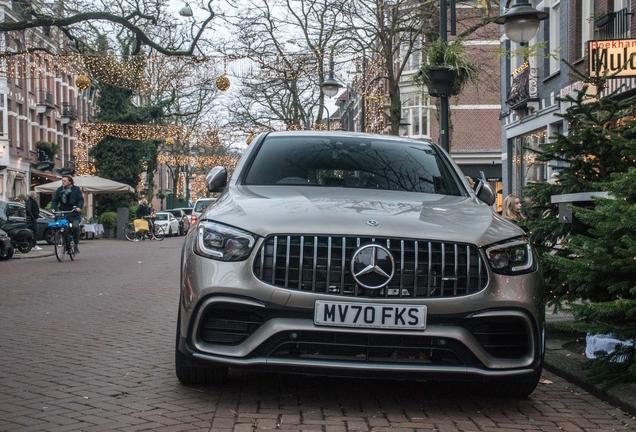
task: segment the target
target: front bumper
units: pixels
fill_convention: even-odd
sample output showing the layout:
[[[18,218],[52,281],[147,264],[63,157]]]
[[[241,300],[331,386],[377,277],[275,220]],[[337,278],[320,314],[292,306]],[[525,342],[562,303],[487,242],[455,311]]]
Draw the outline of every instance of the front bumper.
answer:
[[[204,301],[189,321],[180,323],[189,329],[179,341],[179,350],[195,359],[252,370],[305,373],[326,375],[424,379],[472,379],[517,376],[532,373],[541,367],[543,355],[543,325],[521,310],[486,310],[465,315],[429,316],[427,328],[421,331],[403,330],[360,329],[316,326],[313,321],[313,311],[278,306],[249,299],[223,296],[211,296]]]

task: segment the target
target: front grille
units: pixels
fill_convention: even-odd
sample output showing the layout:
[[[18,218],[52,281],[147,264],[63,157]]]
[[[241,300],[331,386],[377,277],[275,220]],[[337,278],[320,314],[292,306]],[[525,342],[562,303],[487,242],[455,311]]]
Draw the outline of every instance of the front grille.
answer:
[[[274,235],[265,239],[253,264],[253,270],[256,277],[263,282],[281,288],[349,296],[417,297],[456,297],[475,293],[484,289],[488,281],[487,271],[478,249],[472,245],[421,240],[376,238],[285,235]],[[389,284],[380,290],[366,289],[356,284],[351,271],[351,259],[358,248],[369,244],[377,244],[389,249],[395,261],[395,273]]]

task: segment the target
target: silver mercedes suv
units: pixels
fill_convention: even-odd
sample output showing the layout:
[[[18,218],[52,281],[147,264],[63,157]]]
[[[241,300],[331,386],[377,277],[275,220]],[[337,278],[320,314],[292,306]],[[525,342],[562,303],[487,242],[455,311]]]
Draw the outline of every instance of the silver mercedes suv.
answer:
[[[307,131],[262,133],[246,150],[229,180],[224,167],[213,168],[205,180],[210,192],[223,192],[203,214],[184,242],[175,356],[176,376],[184,384],[222,383],[230,367],[267,371],[400,379],[481,381],[483,386],[501,394],[524,397],[533,391],[541,375],[544,351],[544,313],[542,277],[525,231],[499,217],[492,209],[493,193],[481,180],[471,190],[459,168],[438,145],[425,141],[371,134]]]

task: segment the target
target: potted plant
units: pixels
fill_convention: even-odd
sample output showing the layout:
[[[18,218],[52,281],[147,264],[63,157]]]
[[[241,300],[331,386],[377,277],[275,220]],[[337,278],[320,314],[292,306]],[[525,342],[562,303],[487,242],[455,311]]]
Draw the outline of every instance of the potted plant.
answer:
[[[59,145],[55,143],[46,141],[36,141],[36,148],[45,156],[44,160],[53,161],[55,156],[59,153]]]
[[[117,223],[117,213],[113,212],[105,212],[100,215],[99,220],[102,225],[104,229],[104,233],[103,238],[115,238],[114,234]]]
[[[472,79],[478,70],[476,65],[469,61],[465,51],[465,47],[460,38],[450,42],[440,39],[431,42],[424,51],[427,62],[423,64],[415,77],[415,83],[427,85],[430,95],[435,97],[444,95],[448,96],[458,94],[467,82]]]

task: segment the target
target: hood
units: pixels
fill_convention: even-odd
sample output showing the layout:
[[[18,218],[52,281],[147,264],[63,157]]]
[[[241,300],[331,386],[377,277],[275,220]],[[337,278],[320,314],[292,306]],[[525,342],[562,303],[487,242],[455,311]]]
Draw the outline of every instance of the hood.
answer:
[[[220,198],[207,209],[202,218],[212,220],[243,229],[264,237],[271,234],[340,235],[416,238],[474,244],[481,246],[525,234],[521,229],[498,215],[487,205],[472,197],[455,196],[379,190],[318,187],[276,186],[230,186]],[[370,226],[369,221],[376,222]]]

